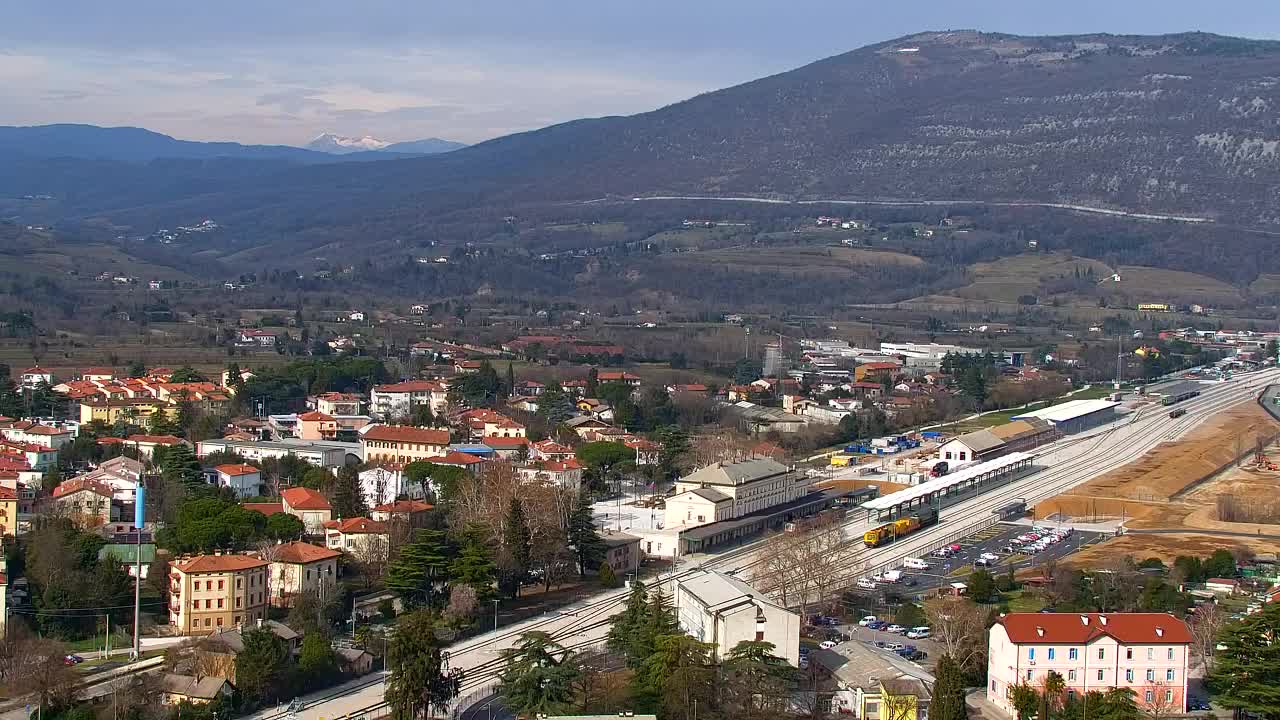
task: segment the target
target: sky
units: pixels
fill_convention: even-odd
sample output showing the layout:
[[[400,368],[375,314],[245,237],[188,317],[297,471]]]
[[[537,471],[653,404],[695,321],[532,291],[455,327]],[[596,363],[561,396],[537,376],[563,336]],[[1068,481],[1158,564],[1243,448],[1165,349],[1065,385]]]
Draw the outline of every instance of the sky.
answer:
[[[1280,1],[1248,0],[1214,3],[1203,0],[1070,0],[917,0],[885,3],[862,0],[645,0],[636,3],[613,0],[329,0],[180,2],[149,0],[6,0],[0,31],[0,126],[66,122],[143,127],[185,139],[302,145],[323,132],[404,141],[436,136],[469,143],[578,118],[643,112],[705,92],[783,71],[866,45],[921,31],[966,28],[1023,34],[1118,33],[1152,34],[1196,30],[1274,40],[1280,27]]]

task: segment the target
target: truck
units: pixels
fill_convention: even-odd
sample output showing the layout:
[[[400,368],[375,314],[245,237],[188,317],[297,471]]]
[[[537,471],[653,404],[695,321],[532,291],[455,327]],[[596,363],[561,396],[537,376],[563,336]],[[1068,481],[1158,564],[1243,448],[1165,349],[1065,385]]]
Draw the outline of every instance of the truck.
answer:
[[[939,518],[938,511],[933,508],[927,508],[864,532],[864,545],[869,548],[874,548],[890,543],[899,538],[936,524]]]
[[[925,560],[918,558],[906,558],[903,562],[903,567],[908,569],[921,570],[928,570],[930,566]]]
[[[898,570],[886,570],[880,577],[880,581],[886,583],[899,583],[902,577],[902,572]]]

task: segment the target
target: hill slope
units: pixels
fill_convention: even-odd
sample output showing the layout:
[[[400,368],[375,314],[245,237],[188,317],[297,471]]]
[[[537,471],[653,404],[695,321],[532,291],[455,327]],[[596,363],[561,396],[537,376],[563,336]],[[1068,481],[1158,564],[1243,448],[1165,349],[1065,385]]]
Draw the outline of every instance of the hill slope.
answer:
[[[179,140],[163,134],[140,128],[128,127],[103,127],[79,124],[57,124],[38,126],[0,126],[0,152],[43,158],[70,158],[140,163],[166,158],[179,159],[214,159],[223,158],[265,160],[286,160],[298,162],[328,162],[334,159],[326,154],[288,146],[247,145],[231,142],[204,142]]]

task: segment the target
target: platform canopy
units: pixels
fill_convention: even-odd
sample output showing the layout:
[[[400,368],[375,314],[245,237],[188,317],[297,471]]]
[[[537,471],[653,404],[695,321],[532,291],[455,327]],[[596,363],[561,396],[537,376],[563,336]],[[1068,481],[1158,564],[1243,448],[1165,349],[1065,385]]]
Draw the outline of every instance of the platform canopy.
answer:
[[[864,509],[880,511],[911,503],[919,499],[944,492],[953,487],[963,485],[983,477],[1008,471],[1016,466],[1029,464],[1033,456],[1026,453],[1016,452],[992,460],[965,467],[948,474],[913,487],[873,499],[861,505]]]

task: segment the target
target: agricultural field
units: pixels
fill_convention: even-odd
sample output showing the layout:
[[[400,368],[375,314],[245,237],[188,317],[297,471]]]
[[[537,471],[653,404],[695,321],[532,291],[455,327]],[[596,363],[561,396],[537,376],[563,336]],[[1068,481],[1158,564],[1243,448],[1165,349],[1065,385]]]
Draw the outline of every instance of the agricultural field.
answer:
[[[1025,254],[1009,257],[988,263],[977,263],[970,268],[972,283],[953,292],[959,298],[1016,303],[1018,298],[1025,295],[1041,297],[1042,301],[1047,300],[1045,280],[1056,278],[1074,278],[1077,272],[1083,275],[1092,270],[1094,279],[1100,281],[1116,272],[1103,263],[1095,260],[1062,254]]]
[[[778,271],[852,277],[880,267],[923,267],[924,261],[912,255],[890,251],[874,250],[862,248],[794,246],[790,247],[746,247],[691,253],[671,257],[670,262],[692,267],[712,265],[722,269],[736,269],[744,271]]]

